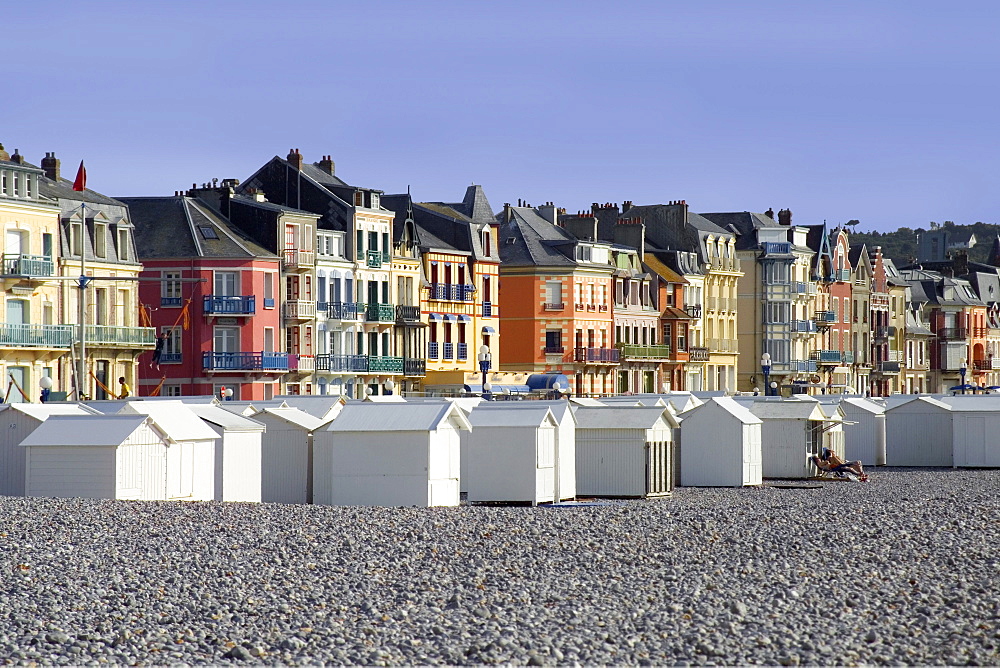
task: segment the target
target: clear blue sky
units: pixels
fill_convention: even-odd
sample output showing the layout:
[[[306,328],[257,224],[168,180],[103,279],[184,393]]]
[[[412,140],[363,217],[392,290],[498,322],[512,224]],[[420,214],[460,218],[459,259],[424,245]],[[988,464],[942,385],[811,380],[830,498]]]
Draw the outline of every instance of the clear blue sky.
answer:
[[[245,178],[269,158],[299,147],[308,162],[332,153],[339,175],[350,183],[400,193],[409,185],[419,200],[457,200],[471,182],[482,184],[495,209],[521,198],[537,205],[550,200],[574,212],[596,201],[654,203],[684,198],[695,212],[791,208],[797,223],[861,221],[860,230],[926,226],[929,221],[998,222],[999,44],[1000,2],[849,1],[561,2],[294,2],[200,2],[15,2],[2,9],[3,84],[0,142],[38,164],[46,151],[56,151],[69,178],[85,158],[92,188],[116,196],[167,194],[214,178]]]

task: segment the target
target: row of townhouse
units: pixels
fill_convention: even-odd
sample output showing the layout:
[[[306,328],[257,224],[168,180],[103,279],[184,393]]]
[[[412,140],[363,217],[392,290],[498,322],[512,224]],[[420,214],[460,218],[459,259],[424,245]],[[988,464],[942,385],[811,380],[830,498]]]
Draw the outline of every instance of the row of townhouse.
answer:
[[[694,213],[683,200],[656,205],[598,204],[572,215],[555,206],[506,205],[495,216],[480,186],[470,186],[461,202],[423,202],[344,182],[329,156],[308,164],[297,149],[267,162],[242,183],[234,179],[195,185],[168,197],[110,198],[89,190],[77,191],[59,173],[59,161],[49,153],[38,168],[0,149],[0,223],[3,227],[4,324],[0,328],[0,349],[6,401],[33,394],[47,375],[56,391],[73,395],[79,381],[84,395],[102,398],[116,393],[119,376],[143,395],[219,394],[226,387],[235,399],[265,399],[279,393],[362,395],[461,388],[483,370],[566,375],[574,394],[608,394],[673,390],[888,393],[940,391],[966,382],[985,387],[1000,381],[1000,287],[996,266],[969,264],[963,244],[934,231],[921,241],[924,263],[899,269],[877,249],[851,244],[845,228],[791,224],[791,211]],[[87,276],[80,328],[80,270]]]
[[[126,204],[88,189],[74,190],[73,183],[62,177],[58,158],[48,152],[36,167],[17,151],[10,155],[0,144],[0,231],[2,235],[2,296],[0,332],[0,387],[5,401],[36,400],[42,388],[73,398],[78,395],[100,399],[121,393],[118,378],[135,388],[139,355],[154,347],[154,330],[141,321],[138,303],[138,277],[142,268],[137,255],[133,227]],[[80,275],[88,277],[80,288]]]

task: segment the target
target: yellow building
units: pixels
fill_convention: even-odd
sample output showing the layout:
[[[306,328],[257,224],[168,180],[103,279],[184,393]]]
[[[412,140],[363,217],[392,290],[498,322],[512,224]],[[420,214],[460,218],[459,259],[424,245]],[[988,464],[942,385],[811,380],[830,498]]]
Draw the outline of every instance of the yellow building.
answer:
[[[0,227],[2,231],[2,268],[0,274],[3,289],[2,322],[0,326],[0,364],[2,399],[7,402],[38,401],[41,389],[40,378],[47,376],[53,379],[52,391],[68,391],[68,379],[59,372],[58,360],[69,353],[72,337],[71,328],[61,323],[59,282],[55,281],[59,230],[59,208],[40,194],[40,183],[44,177],[43,171],[26,163],[21,155],[10,156],[0,144]]]

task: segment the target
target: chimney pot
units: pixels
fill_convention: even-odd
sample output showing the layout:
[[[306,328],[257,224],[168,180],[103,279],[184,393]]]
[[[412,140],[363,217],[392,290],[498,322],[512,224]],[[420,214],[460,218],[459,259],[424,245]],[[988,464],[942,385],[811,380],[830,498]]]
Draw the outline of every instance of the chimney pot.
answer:
[[[60,161],[55,156],[55,152],[46,152],[45,158],[41,162],[41,166],[44,171],[47,178],[54,181],[58,182],[60,175]]]
[[[287,161],[292,164],[293,167],[298,170],[301,170],[302,164],[302,158],[301,154],[298,149],[291,149],[287,158]]]

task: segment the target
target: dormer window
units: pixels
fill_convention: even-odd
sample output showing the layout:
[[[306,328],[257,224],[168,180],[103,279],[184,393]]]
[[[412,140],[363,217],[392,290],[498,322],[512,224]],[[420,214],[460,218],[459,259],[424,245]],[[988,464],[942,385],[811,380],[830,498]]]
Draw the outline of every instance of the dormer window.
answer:
[[[364,193],[361,191],[355,191],[355,198],[354,205],[358,207],[364,207]]]
[[[99,223],[95,224],[94,246],[95,256],[103,258],[107,256],[107,225]]]
[[[129,261],[129,249],[128,251],[129,241],[128,232],[125,228],[118,230],[118,260],[125,262]]]
[[[370,200],[371,198],[371,204],[370,208],[375,209],[380,209],[380,199],[378,193],[371,193]]]
[[[29,198],[33,197],[33,188],[32,179],[31,175],[26,175],[25,180],[25,196]]]

